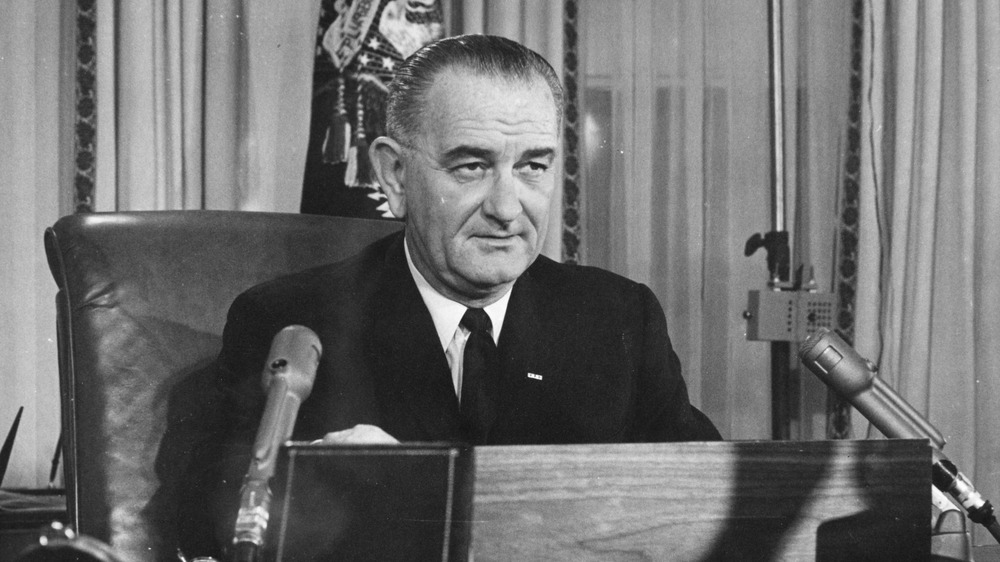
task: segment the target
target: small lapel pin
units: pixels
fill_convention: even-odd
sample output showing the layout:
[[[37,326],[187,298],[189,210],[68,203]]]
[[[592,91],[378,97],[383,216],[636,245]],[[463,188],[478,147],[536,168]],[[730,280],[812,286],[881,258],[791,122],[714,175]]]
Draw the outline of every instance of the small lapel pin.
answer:
[[[542,380],[544,376],[529,372],[528,371],[527,376],[528,378],[536,380]]]

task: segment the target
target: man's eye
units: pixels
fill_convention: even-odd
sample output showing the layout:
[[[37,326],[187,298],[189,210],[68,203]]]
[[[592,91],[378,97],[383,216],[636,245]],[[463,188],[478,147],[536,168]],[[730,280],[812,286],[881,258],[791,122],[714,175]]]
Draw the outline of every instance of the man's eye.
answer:
[[[549,170],[549,165],[545,163],[530,161],[520,167],[520,172],[522,176],[531,179],[535,179],[540,177]]]
[[[451,173],[461,181],[468,181],[482,178],[487,168],[483,162],[468,162],[451,168]]]

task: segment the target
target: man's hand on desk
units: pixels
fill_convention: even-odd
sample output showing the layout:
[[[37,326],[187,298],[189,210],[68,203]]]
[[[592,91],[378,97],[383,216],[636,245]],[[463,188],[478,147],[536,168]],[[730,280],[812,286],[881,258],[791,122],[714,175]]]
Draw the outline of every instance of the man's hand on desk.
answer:
[[[315,444],[321,443],[336,444],[399,444],[399,441],[377,426],[364,424],[359,424],[349,429],[327,433],[324,437],[313,442]]]

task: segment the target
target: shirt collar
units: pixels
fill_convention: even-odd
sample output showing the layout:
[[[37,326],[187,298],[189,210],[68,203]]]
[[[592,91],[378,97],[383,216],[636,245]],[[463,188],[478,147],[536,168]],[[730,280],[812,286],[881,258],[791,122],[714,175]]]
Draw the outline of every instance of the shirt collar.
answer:
[[[424,302],[430,313],[443,350],[447,349],[468,307],[446,297],[433,288],[416,267],[412,259],[407,243],[404,238],[404,250],[408,267]],[[483,308],[492,322],[494,342],[498,343],[511,293],[509,289],[499,300]]]

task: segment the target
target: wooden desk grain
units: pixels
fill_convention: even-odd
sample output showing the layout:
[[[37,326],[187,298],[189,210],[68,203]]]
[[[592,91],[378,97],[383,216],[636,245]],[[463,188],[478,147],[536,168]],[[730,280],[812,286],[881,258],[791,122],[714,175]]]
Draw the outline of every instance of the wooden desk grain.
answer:
[[[473,543],[475,562],[566,560],[577,561],[682,560],[926,560],[930,543],[930,450],[925,441],[882,440],[878,441],[743,442],[569,446],[529,446],[477,447]]]

